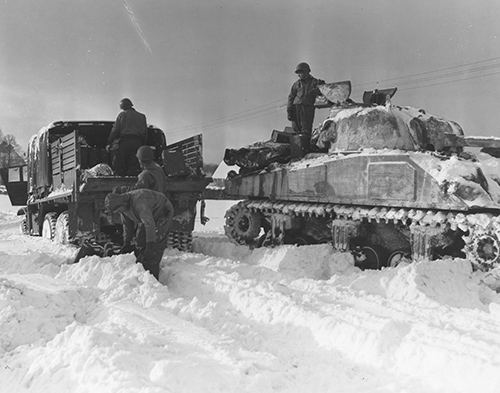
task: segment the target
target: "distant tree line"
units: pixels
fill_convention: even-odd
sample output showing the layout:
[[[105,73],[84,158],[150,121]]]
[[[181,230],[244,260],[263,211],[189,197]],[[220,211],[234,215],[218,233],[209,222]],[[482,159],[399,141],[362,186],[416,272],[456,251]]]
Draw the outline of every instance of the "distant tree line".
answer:
[[[207,176],[211,176],[214,173],[218,166],[218,164],[209,163],[205,163],[203,167],[204,171]]]

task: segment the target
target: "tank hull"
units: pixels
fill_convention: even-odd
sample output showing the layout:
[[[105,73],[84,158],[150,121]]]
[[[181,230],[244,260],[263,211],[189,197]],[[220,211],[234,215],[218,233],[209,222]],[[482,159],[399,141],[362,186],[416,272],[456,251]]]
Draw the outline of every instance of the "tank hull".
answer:
[[[441,180],[442,173],[432,169],[441,167],[450,159],[430,154],[413,152],[394,154],[349,154],[322,156],[294,163],[266,172],[235,177],[226,183],[226,192],[230,195],[253,199],[260,198],[275,200],[358,205],[416,208],[459,211],[465,211],[487,209],[496,209],[500,210],[500,206],[484,188],[481,182],[483,175],[479,166],[475,165],[471,168],[467,168],[468,162],[461,163],[469,172],[463,176],[468,176],[471,171],[479,171],[476,182],[469,180],[469,184],[460,183],[460,175],[455,180],[454,187],[450,185],[454,180],[450,179]]]
[[[498,181],[492,178],[480,161],[430,153],[373,151],[311,156],[302,160],[257,173],[234,176],[226,182],[226,193],[244,200],[226,214],[226,234],[237,243],[256,246],[286,243],[305,244],[329,242],[340,251],[357,251],[370,262],[364,267],[394,266],[394,258],[407,257],[416,260],[423,258],[431,259],[444,256],[467,257],[479,268],[487,270],[500,263],[500,187]]]

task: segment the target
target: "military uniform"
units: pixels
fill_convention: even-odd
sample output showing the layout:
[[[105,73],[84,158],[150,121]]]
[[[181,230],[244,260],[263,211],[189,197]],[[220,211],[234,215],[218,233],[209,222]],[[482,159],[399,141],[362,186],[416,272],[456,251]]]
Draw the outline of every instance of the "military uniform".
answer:
[[[315,112],[314,103],[316,98],[320,93],[318,86],[325,83],[323,81],[315,78],[310,75],[306,78],[297,80],[292,86],[288,99],[287,107],[288,117],[292,122],[292,126],[295,132],[305,134],[311,137]]]
[[[108,139],[108,144],[111,145],[118,139],[118,148],[114,156],[113,168],[116,174],[120,176],[136,176],[140,170],[139,164],[135,155],[138,148],[145,142],[147,125],[146,116],[133,108],[129,108],[120,112],[114,124]]]
[[[148,189],[156,191],[163,193],[166,193],[166,188],[167,178],[163,169],[161,166],[154,162],[143,163],[143,168],[142,172],[138,176],[138,180],[133,188],[138,189]]]
[[[123,239],[125,248],[130,244],[134,236],[136,245],[135,253],[137,260],[141,265],[158,279],[159,275],[159,265],[166,247],[168,231],[173,215],[173,206],[166,196],[162,193],[146,189],[137,189],[121,194],[113,193],[106,195],[106,208],[113,212],[120,212],[123,226]]]

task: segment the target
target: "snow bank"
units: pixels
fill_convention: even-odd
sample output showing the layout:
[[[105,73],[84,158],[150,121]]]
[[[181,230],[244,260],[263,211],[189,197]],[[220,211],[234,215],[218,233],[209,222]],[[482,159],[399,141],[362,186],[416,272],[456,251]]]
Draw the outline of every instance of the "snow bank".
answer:
[[[64,283],[39,274],[31,275],[12,275],[8,277],[0,277],[0,353],[11,350],[21,345],[29,344],[41,341],[46,342],[53,338],[70,324],[75,321],[84,321],[89,310],[95,302],[92,292],[88,289],[69,286]]]
[[[143,307],[151,307],[160,303],[168,297],[168,290],[166,286],[160,284],[156,279],[143,269],[142,265],[135,263],[135,258],[132,253],[127,255],[117,256],[105,258],[100,258],[96,256],[84,258],[82,261],[74,265],[63,265],[58,273],[55,277],[63,280],[76,283],[81,286],[94,288],[99,290],[100,300],[104,302],[123,301],[132,301]]]
[[[470,264],[463,260],[449,260],[414,263],[380,271],[361,271],[351,266],[346,269],[340,253],[333,257],[331,266],[335,267],[329,280],[320,281],[297,277],[301,274],[314,278],[325,278],[325,270],[317,270],[321,260],[329,254],[315,246],[295,248],[285,247],[255,250],[236,264],[228,260],[222,269],[221,261],[217,259],[218,269],[214,272],[212,258],[194,262],[208,270],[201,282],[197,281],[199,272],[193,275],[176,268],[171,282],[179,280],[182,287],[190,287],[189,295],[204,298],[213,291],[246,317],[261,323],[282,326],[283,331],[307,329],[318,345],[326,350],[337,350],[354,361],[374,365],[384,365],[384,369],[426,380],[436,389],[467,392],[477,390],[495,392],[500,386],[500,377],[497,372],[500,368],[500,335],[496,333],[500,323],[497,312],[499,297],[481,284],[479,278],[473,275]],[[282,274],[264,274],[258,269],[251,269],[247,264],[270,268]],[[220,242],[222,249],[214,253],[221,255],[227,246]],[[446,368],[454,370],[444,375],[441,370]],[[318,264],[310,264],[313,258]]]
[[[13,226],[0,221],[0,299],[0,392],[181,392],[337,392],[341,391],[426,392],[498,392],[500,388],[500,296],[481,284],[484,277],[473,271],[465,260],[446,260],[409,264],[379,271],[361,271],[353,266],[351,255],[333,252],[328,245],[296,247],[290,246],[253,250],[232,244],[222,236],[220,224],[225,210],[220,204],[215,219],[195,240],[195,254],[169,250],[164,253],[159,283],[128,255],[105,258],[89,257],[76,264],[67,264],[71,250],[38,238],[21,237]]]
[[[0,194],[0,223],[4,222],[7,218],[14,216],[19,208],[20,207],[13,207],[10,202],[10,200],[7,194]]]

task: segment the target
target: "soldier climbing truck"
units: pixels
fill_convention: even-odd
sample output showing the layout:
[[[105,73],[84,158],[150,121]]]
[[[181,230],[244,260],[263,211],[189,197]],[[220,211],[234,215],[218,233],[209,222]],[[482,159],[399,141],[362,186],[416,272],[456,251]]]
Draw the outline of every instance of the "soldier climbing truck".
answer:
[[[64,244],[72,244],[89,249],[100,255],[112,255],[120,249],[122,242],[120,216],[109,216],[104,208],[104,197],[116,187],[132,187],[138,178],[114,176],[110,167],[112,156],[105,148],[113,121],[59,121],[41,129],[30,141],[28,148],[27,165],[1,169],[1,174],[9,195],[12,205],[24,206],[17,214],[23,214],[22,232],[28,235],[39,236]],[[168,246],[182,250],[190,250],[196,210],[196,204],[210,179],[203,174],[202,147],[201,134],[167,146],[164,133],[160,129],[148,126],[146,143],[155,149],[155,161],[163,167],[168,177],[167,195],[174,205],[174,216],[168,239]]]
[[[358,266],[365,268],[377,268],[396,265],[405,259],[439,258],[447,256],[468,258],[476,269],[489,270],[500,265],[500,139],[465,137],[462,128],[457,123],[429,114],[424,110],[390,104],[396,89],[365,92],[362,104],[348,99],[350,87],[347,94],[334,96],[329,115],[313,133],[310,146],[299,136],[274,130],[271,140],[240,149],[226,149],[225,164],[240,166],[239,173],[231,172],[226,180],[225,194],[243,200],[227,211],[225,227],[226,235],[236,243],[257,246],[273,244],[312,244],[330,242],[338,251],[352,251]],[[342,92],[332,84],[324,86],[322,101],[333,91]],[[340,83],[344,92],[349,82]],[[305,144],[308,154],[302,157]]]

